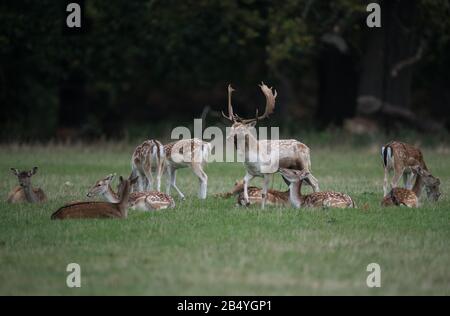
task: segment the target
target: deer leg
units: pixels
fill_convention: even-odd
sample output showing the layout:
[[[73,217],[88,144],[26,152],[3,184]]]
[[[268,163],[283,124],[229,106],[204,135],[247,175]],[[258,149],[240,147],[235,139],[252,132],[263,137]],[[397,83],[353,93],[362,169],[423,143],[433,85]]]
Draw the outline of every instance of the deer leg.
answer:
[[[394,171],[394,175],[391,182],[391,188],[396,188],[398,185],[398,181],[399,183],[400,178],[404,172],[404,170],[400,170],[396,169]]]
[[[176,169],[172,169],[171,171],[170,182],[171,187],[175,188],[180,197],[180,198],[184,200],[185,198],[184,194],[180,191],[176,184]]]
[[[265,174],[264,177],[263,185],[262,196],[262,201],[261,206],[262,204],[262,209],[266,208],[265,207],[265,203],[266,203],[268,187],[270,182],[270,174]]]
[[[145,172],[146,185],[145,190],[146,191],[152,191],[153,189],[153,176],[152,171],[151,169],[147,169]]]
[[[411,190],[413,186],[414,181],[416,178],[416,174],[415,176],[413,172],[409,173],[407,178],[406,185],[405,185],[407,189]]]
[[[146,184],[146,179],[145,174],[141,173],[143,172],[138,171],[138,179],[137,183],[138,189],[139,192],[144,191]]]
[[[310,172],[310,176],[309,174],[308,179],[309,179],[314,192],[319,192],[320,190],[318,181]]]
[[[200,184],[199,198],[202,199],[206,199],[207,195],[207,182],[208,178],[206,174],[202,169],[201,165],[199,164],[193,164],[192,166],[192,170],[197,177],[198,177]]]
[[[247,172],[243,179],[244,181],[244,196],[245,204],[247,205],[251,204],[249,203],[248,188],[248,184],[250,180],[254,178],[255,177]]]
[[[383,186],[384,198],[389,193],[388,190],[388,176],[389,172],[387,168],[385,166],[384,171],[384,179]]]
[[[135,178],[136,176],[138,177],[138,181],[133,184],[131,188],[131,191],[129,192],[134,192],[139,191],[139,174],[137,170],[138,169],[132,168],[131,177],[131,178]]]
[[[157,191],[160,192],[161,186],[161,181],[162,171],[163,169],[161,165],[159,166],[158,166],[157,170],[156,181]]]

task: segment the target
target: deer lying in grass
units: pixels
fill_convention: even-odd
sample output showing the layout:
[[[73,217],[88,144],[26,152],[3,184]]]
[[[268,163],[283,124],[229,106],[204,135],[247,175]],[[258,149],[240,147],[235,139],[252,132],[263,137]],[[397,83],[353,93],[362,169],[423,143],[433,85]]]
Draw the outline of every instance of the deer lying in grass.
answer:
[[[344,193],[336,192],[332,191],[316,192],[306,195],[301,194],[302,181],[310,181],[310,172],[306,170],[299,170],[280,168],[279,171],[285,180],[290,183],[289,188],[289,199],[292,205],[297,208],[310,207],[322,207],[345,208],[354,208],[355,204],[351,197]]]
[[[267,193],[266,204],[274,206],[285,206],[289,205],[289,191],[281,191],[273,190],[269,189]],[[244,180],[237,180],[232,190],[228,192],[217,194],[215,195],[218,197],[228,198],[233,196],[237,196],[237,205],[245,206],[248,205],[245,200],[244,193],[243,195],[244,187]],[[252,205],[262,205],[262,189],[254,186],[251,186],[247,188],[248,190],[249,204]]]
[[[19,171],[18,169],[12,168],[11,169],[14,175],[17,176],[20,186],[15,187],[8,195],[7,202],[11,203],[24,202],[34,203],[41,202],[46,202],[47,198],[44,192],[41,188],[33,188],[31,182],[31,177],[37,172],[38,168],[34,167],[32,170],[26,171]]]
[[[129,198],[129,207],[134,210],[140,210],[144,211],[157,210],[175,207],[175,203],[172,197],[164,193],[155,191],[146,191],[144,192],[131,192]],[[99,195],[104,197],[109,202],[114,203],[118,203],[120,199],[117,193],[112,189],[111,184],[116,174],[111,174],[106,177],[97,181],[87,194],[88,197],[93,197]]]
[[[381,203],[382,206],[396,206],[419,207],[419,197],[422,190],[422,186],[425,186],[428,198],[433,201],[437,201],[441,194],[439,188],[440,184],[440,180],[432,175],[429,171],[424,169],[418,164],[413,164],[410,158],[409,162],[411,171],[417,178],[416,182],[411,190],[404,188],[393,188],[383,199]]]
[[[412,208],[419,206],[417,195],[411,190],[403,188],[394,188],[382,199],[381,205],[385,207],[392,206],[404,206]]]
[[[258,121],[268,118],[270,114],[274,111],[277,93],[263,83],[259,86],[266,99],[266,106],[264,114],[259,116],[257,110],[255,118],[249,119],[243,119],[234,114],[231,102],[231,95],[234,90],[229,84],[228,89],[228,116],[222,113],[224,117],[232,122],[232,125],[227,139],[234,139],[238,154],[242,157],[245,157],[244,164],[246,170],[246,174],[244,178],[244,198],[247,204],[249,203],[248,182],[256,176],[264,178],[262,193],[262,201],[261,205],[263,209],[267,198],[268,187],[270,180],[270,176],[277,171],[279,167],[311,170],[310,153],[310,149],[304,144],[294,139],[286,140],[257,140],[253,132],[254,128]],[[318,181],[311,175],[311,180],[310,184],[314,191],[319,191]]]
[[[411,166],[418,165],[424,170],[428,170],[424,160],[423,155],[420,149],[409,144],[397,141],[392,141],[381,148],[381,155],[383,160],[384,172],[383,192],[385,197],[389,192],[388,187],[388,176],[391,171],[395,171],[390,183],[391,189],[396,188],[401,177],[403,177],[405,188],[411,190],[413,187],[414,179],[417,178],[412,171]],[[418,197],[420,197],[421,192],[418,190]]]
[[[132,187],[132,191],[152,191],[153,187],[154,173],[156,178],[156,190],[160,192],[161,178],[164,168],[164,146],[157,140],[150,139],[144,142],[135,148],[131,160],[132,176],[138,176],[138,189]]]
[[[207,195],[207,187],[208,175],[203,171],[211,152],[211,144],[196,138],[192,139],[185,139],[177,141],[164,145],[166,173],[167,173],[167,180],[166,193],[170,195],[171,188],[174,188],[182,199],[185,198],[183,193],[179,189],[176,184],[176,171],[181,168],[189,167],[198,178],[200,183],[199,196],[200,199],[206,199]]]
[[[120,190],[119,196],[120,198],[118,203],[102,202],[76,202],[68,204],[60,208],[51,215],[51,219],[73,219],[96,218],[100,219],[109,218],[127,218],[128,214],[128,203],[131,187],[137,180],[137,178],[129,179],[124,179],[120,176],[120,185],[119,183]]]

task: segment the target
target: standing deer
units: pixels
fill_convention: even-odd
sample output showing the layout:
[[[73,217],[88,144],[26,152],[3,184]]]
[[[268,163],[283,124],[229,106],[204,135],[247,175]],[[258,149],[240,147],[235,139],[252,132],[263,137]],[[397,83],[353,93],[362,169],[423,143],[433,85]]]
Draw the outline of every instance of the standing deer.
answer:
[[[51,219],[73,219],[96,218],[100,219],[109,218],[127,218],[128,214],[128,203],[131,187],[137,180],[137,178],[129,179],[124,180],[121,176],[119,185],[120,189],[119,193],[120,199],[118,203],[102,202],[76,202],[68,204],[60,208],[51,215]]]
[[[156,191],[145,191],[143,192],[131,192],[129,198],[129,207],[134,210],[143,210],[141,211],[157,210],[175,207],[175,203],[172,197],[164,193]],[[91,188],[87,194],[87,197],[92,197],[98,195],[103,196],[108,202],[117,203],[120,201],[119,195],[111,188],[111,183],[116,175],[112,174],[97,181]]]
[[[38,168],[34,167],[32,170],[26,171],[19,171],[18,169],[12,168],[11,169],[14,175],[17,176],[20,186],[15,187],[8,195],[7,202],[12,203],[23,202],[25,201],[30,203],[45,202],[47,198],[44,192],[41,188],[33,188],[31,182],[31,177],[37,172]]]
[[[411,145],[402,142],[393,141],[383,146],[381,150],[381,155],[383,160],[384,172],[383,192],[385,197],[389,192],[388,185],[388,178],[389,172],[393,170],[394,174],[390,183],[391,189],[397,187],[400,179],[403,175],[404,184],[407,189],[412,189],[413,185],[413,180],[416,178],[411,169],[411,165],[419,165],[423,170],[428,170],[421,151],[417,148]],[[420,196],[420,192],[416,193]]]
[[[157,140],[151,139],[144,142],[135,148],[131,160],[132,176],[138,176],[138,189],[135,188],[131,191],[149,191],[153,190],[153,184],[154,178],[153,173],[156,177],[156,190],[160,192],[161,178],[164,168],[164,149],[162,144]]]
[[[351,197],[345,193],[330,191],[316,192],[306,195],[302,195],[301,191],[302,181],[310,181],[311,177],[310,172],[306,170],[297,170],[282,168],[280,168],[279,171],[285,180],[289,182],[289,199],[292,205],[297,208],[308,207],[323,207],[346,208],[354,208],[355,204]]]
[[[165,164],[167,176],[167,180],[166,193],[170,195],[171,187],[175,189],[182,199],[186,198],[176,184],[176,171],[181,168],[189,167],[198,178],[200,183],[199,196],[200,199],[206,199],[207,195],[207,187],[208,175],[203,171],[211,152],[211,144],[196,138],[191,139],[184,139],[164,145],[165,159]]]
[[[244,165],[246,169],[246,174],[244,178],[244,198],[247,204],[249,203],[248,186],[249,181],[255,177],[263,177],[262,201],[261,205],[264,209],[271,175],[275,173],[279,167],[309,170],[311,170],[310,149],[304,144],[294,139],[284,140],[257,140],[252,132],[258,121],[268,118],[270,114],[274,111],[277,92],[274,93],[271,88],[262,83],[260,87],[266,99],[266,107],[263,115],[259,116],[257,109],[255,118],[249,119],[243,119],[234,113],[231,101],[231,95],[234,90],[229,84],[228,89],[228,116],[222,113],[224,117],[232,122],[232,125],[227,139],[234,139],[238,154],[244,157]],[[311,180],[310,184],[315,192],[319,191],[318,181],[311,174]]]
[[[395,206],[419,207],[419,197],[422,190],[422,186],[425,186],[428,198],[433,201],[437,201],[441,194],[439,188],[440,184],[440,180],[432,175],[429,171],[422,168],[415,159],[409,159],[408,163],[411,169],[412,173],[417,179],[412,189],[400,188],[394,188],[382,199],[382,206],[390,206],[397,205]]]

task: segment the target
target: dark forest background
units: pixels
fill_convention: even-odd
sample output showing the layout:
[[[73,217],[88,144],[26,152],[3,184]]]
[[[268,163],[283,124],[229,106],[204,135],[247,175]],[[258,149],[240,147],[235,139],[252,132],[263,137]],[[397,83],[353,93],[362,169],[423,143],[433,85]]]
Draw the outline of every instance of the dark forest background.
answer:
[[[372,133],[409,129],[424,133],[447,133],[450,127],[450,2],[446,0],[391,0],[377,1],[381,4],[382,28],[366,27],[366,5],[372,1],[348,0],[286,0],[282,1],[254,0],[186,0],[84,1],[83,32],[73,34],[64,30],[66,1],[42,0],[10,1],[0,3],[0,137],[2,141],[64,140],[73,139],[122,138],[126,136],[155,136],[162,127],[191,124],[194,117],[204,117],[211,125],[221,121],[219,112],[226,107],[226,85],[231,82],[237,90],[233,97],[235,107],[242,116],[254,115],[255,107],[264,105],[264,99],[257,85],[262,80],[278,89],[277,108],[272,123],[295,129],[310,129],[317,130],[339,127],[352,133]]]

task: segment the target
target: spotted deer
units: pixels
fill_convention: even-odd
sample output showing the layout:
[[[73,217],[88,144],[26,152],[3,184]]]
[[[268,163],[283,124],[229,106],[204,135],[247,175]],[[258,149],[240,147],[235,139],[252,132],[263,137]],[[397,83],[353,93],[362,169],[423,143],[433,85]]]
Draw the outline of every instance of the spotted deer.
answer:
[[[267,195],[266,204],[274,206],[285,206],[289,205],[289,191],[280,191],[268,189]],[[235,185],[231,191],[215,195],[218,197],[226,198],[234,196],[237,196],[237,205],[246,206],[247,204],[244,197],[243,193],[244,187],[244,180],[239,180],[235,182]],[[262,201],[262,189],[254,186],[249,186],[248,189],[249,205],[261,205]]]
[[[418,207],[419,203],[418,198],[414,191],[408,189],[402,188],[394,188],[382,199],[381,205],[385,207],[392,206],[404,206],[412,208]]]
[[[386,196],[390,191],[388,187],[388,176],[392,170],[394,174],[390,182],[390,189],[397,187],[400,179],[403,175],[404,184],[406,189],[412,189],[415,183],[413,179],[417,178],[413,173],[411,169],[411,165],[419,165],[424,170],[428,170],[423,157],[421,150],[409,144],[397,141],[392,141],[381,147],[381,155],[383,160],[384,172],[384,179],[383,188],[384,196]],[[420,198],[420,192],[417,192],[417,193]]]
[[[160,192],[161,178],[164,168],[164,149],[162,144],[157,140],[152,139],[143,142],[143,143],[136,147],[132,155],[131,163],[132,175],[138,177],[137,189],[134,187],[132,191],[149,191],[153,190],[154,174],[156,178],[156,190]]]
[[[62,219],[99,219],[118,218],[123,219],[128,217],[128,201],[132,185],[137,181],[137,177],[130,179],[124,179],[120,176],[120,181],[119,188],[120,186],[119,200],[117,203],[105,202],[77,202],[66,204],[60,208],[51,215],[51,220]]]
[[[246,169],[246,174],[244,178],[244,189],[243,193],[246,203],[250,203],[249,199],[248,186],[249,182],[255,177],[263,177],[262,202],[260,207],[264,208],[266,202],[269,183],[272,174],[276,173],[279,167],[288,168],[311,170],[310,150],[308,146],[294,139],[282,140],[257,140],[254,134],[254,128],[259,121],[268,118],[274,111],[277,93],[263,83],[259,86],[266,99],[266,106],[263,115],[258,115],[257,109],[255,118],[247,119],[243,119],[234,113],[231,101],[231,97],[234,90],[229,84],[228,89],[228,115],[222,114],[226,119],[232,122],[232,125],[227,140],[234,140],[238,155],[244,158],[244,165]],[[310,184],[315,192],[319,191],[318,181],[311,174],[311,180]]]
[[[414,159],[409,158],[408,163],[412,173],[417,179],[412,189],[400,188],[393,188],[383,199],[381,203],[382,206],[396,206],[419,207],[419,199],[423,186],[425,188],[428,198],[433,201],[437,201],[441,194],[439,187],[440,187],[440,180],[432,175],[428,170],[423,169],[419,163]]]
[[[43,202],[47,201],[47,198],[44,192],[41,188],[33,188],[31,182],[31,177],[36,174],[38,169],[39,168],[35,167],[31,170],[25,171],[20,171],[15,168],[11,168],[14,175],[17,176],[19,182],[19,186],[15,187],[8,195],[7,202],[11,203],[26,202],[32,203]]]
[[[345,208],[354,208],[355,204],[350,196],[344,193],[331,191],[315,192],[304,196],[301,192],[302,181],[311,181],[310,172],[306,170],[297,170],[284,168],[280,168],[279,171],[285,180],[290,183],[289,186],[289,199],[292,205],[297,208],[310,207],[322,207]]]
[[[208,177],[204,170],[211,152],[211,144],[196,138],[191,139],[184,139],[169,143],[164,145],[165,159],[165,170],[167,174],[167,180],[166,193],[170,195],[171,188],[174,188],[182,199],[186,198],[176,184],[176,173],[178,169],[189,167],[199,180],[200,186],[198,195],[200,199],[206,199],[207,195],[207,187]]]
[[[148,211],[153,210],[157,210],[175,207],[175,203],[172,197],[162,192],[154,191],[144,191],[142,192],[131,192],[129,198],[129,207],[134,210]],[[111,174],[106,177],[97,181],[91,188],[87,194],[87,197],[102,196],[109,202],[114,203],[118,203],[120,200],[119,194],[113,191],[111,184],[116,174]],[[120,192],[120,188],[118,188],[118,192]]]

